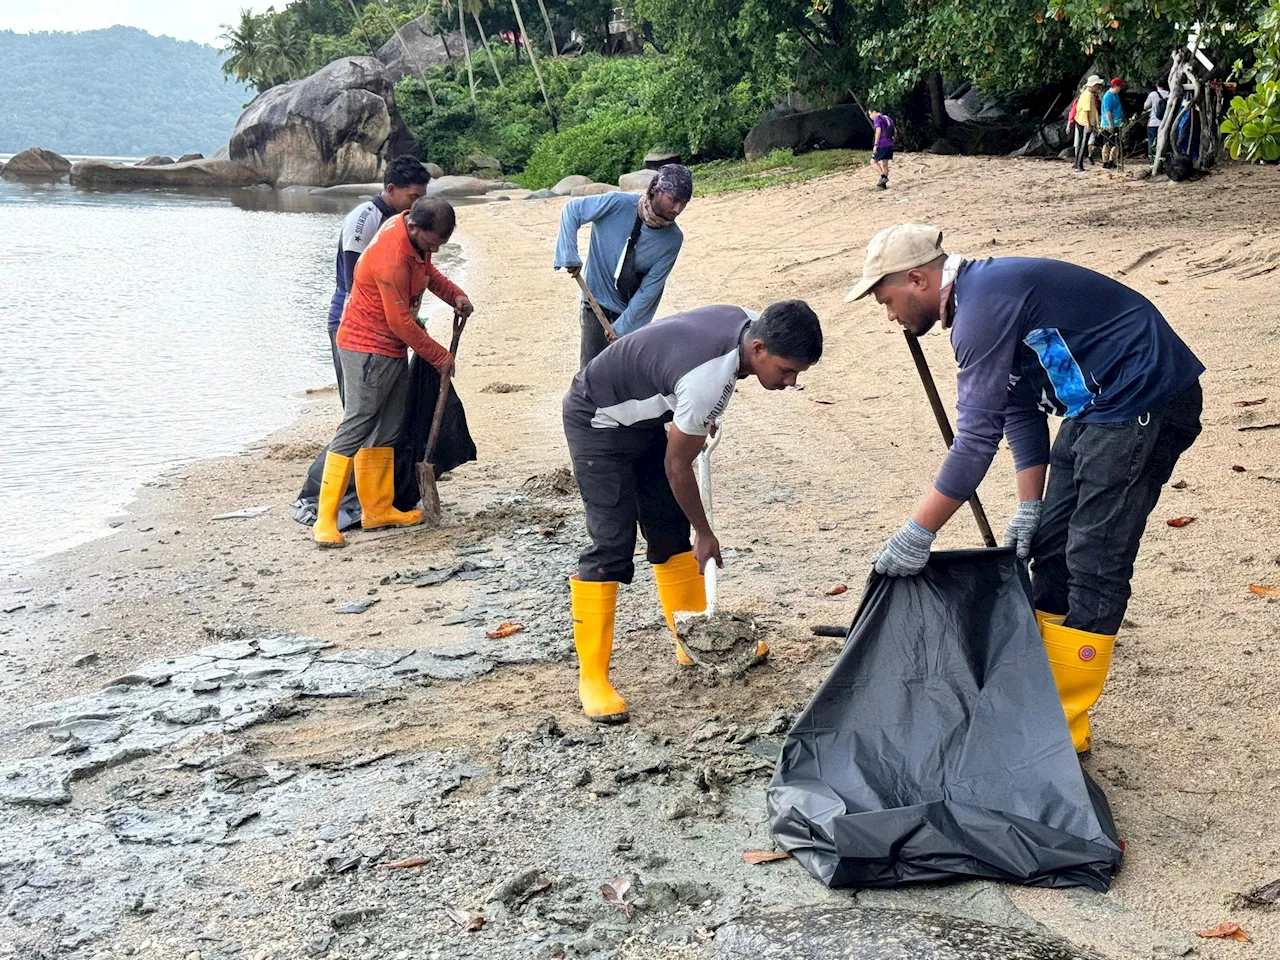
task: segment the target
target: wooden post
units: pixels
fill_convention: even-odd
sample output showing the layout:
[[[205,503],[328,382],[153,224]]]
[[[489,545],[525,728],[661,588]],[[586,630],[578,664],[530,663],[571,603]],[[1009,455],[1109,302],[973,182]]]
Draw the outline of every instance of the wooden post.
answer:
[[[459,29],[463,45],[464,57],[468,74],[470,98],[474,107],[476,101],[475,90],[475,83],[465,24],[463,5],[464,0],[454,0],[458,9]]]
[[[491,51],[482,25],[477,13],[473,13],[473,18],[477,28],[485,53],[493,71],[499,87],[503,87],[503,81]]]
[[[558,50],[552,26],[544,0],[537,0],[537,2],[546,26],[549,44],[553,57],[558,57]]]
[[[529,39],[517,0],[511,0],[513,9],[521,35],[522,41],[529,56],[548,110],[553,131],[558,132],[558,128],[554,112],[549,99],[536,57]]]

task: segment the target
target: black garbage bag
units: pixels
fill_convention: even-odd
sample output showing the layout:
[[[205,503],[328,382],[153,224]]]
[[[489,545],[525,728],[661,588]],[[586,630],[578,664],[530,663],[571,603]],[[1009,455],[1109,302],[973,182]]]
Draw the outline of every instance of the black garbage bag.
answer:
[[[1084,773],[1075,752],[1034,617],[1025,568],[1008,549],[934,552],[921,576],[894,579],[872,573],[843,653],[787,737],[768,793],[768,811],[777,841],[826,886],[890,887],[912,883],[974,877],[1053,887],[1080,885],[1106,892],[1123,855],[1105,796]]]
[[[413,355],[409,363],[409,388],[405,414],[395,456],[395,507],[400,510],[414,510],[421,498],[415,465],[422,460],[440,390],[440,376],[432,365]],[[465,409],[455,390],[451,390],[447,400],[436,451],[433,458],[437,476],[477,458],[477,452],[467,424]],[[327,449],[311,464],[302,490],[292,506],[292,515],[296,521],[309,526],[315,522],[320,487]],[[353,476],[339,509],[338,527],[341,531],[359,525],[362,516]]]

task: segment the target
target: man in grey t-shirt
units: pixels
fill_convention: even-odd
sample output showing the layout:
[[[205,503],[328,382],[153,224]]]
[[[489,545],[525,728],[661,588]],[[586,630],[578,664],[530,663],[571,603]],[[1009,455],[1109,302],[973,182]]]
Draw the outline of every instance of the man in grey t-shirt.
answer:
[[[742,378],[754,375],[767,390],[787,388],[822,355],[822,333],[817,316],[802,300],[774,303],[758,316],[738,306],[720,305],[699,308],[658,321],[612,343],[578,373],[563,401],[563,421],[593,545],[581,555],[578,573],[570,579],[575,643],[580,667],[579,696],[589,719],[614,724],[628,720],[626,703],[608,681],[618,584],[632,582],[637,521],[643,529],[662,607],[674,637],[676,611],[702,612],[706,604],[702,572],[709,561],[720,565],[720,546],[703,508],[692,466]],[[683,664],[691,663],[676,639],[677,657]]]

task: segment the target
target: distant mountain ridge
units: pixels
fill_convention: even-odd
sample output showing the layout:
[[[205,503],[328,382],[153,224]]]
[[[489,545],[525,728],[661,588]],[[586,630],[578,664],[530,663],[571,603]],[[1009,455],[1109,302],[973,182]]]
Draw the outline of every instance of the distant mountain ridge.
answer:
[[[36,144],[64,154],[135,156],[200,152],[210,156],[225,144],[252,92],[242,85],[224,81],[219,65],[224,58],[214,47],[152,35],[141,29],[118,26],[83,32],[52,32],[21,34],[0,30],[0,148],[0,152],[17,152]]]

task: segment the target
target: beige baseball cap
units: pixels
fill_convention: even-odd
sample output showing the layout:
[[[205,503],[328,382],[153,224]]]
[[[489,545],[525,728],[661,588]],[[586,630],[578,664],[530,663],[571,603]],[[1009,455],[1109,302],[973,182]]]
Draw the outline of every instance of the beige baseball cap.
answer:
[[[906,223],[885,228],[876,234],[867,245],[862,277],[853,287],[843,302],[852,302],[865,296],[886,276],[930,263],[943,254],[941,230],[921,224]]]

